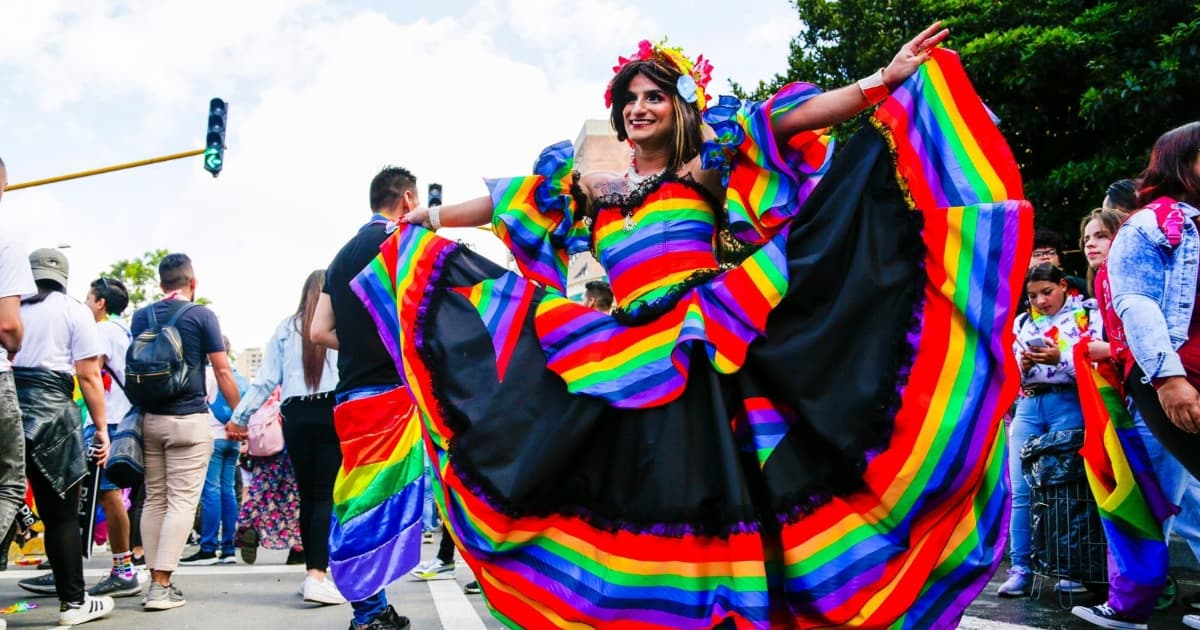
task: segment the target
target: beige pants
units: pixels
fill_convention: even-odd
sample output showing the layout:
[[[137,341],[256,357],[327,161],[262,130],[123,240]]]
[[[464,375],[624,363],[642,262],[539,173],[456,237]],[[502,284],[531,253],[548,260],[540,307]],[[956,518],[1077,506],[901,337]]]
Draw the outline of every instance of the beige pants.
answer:
[[[146,497],[140,525],[147,566],[150,570],[172,571],[176,569],[193,524],[213,447],[213,439],[209,428],[210,414],[204,413],[176,416],[145,413],[143,420],[143,439]]]

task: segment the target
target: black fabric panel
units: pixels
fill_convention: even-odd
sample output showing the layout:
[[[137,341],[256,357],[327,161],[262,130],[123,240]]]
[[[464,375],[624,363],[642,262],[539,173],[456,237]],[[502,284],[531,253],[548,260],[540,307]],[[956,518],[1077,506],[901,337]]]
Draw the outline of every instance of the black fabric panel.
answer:
[[[912,350],[905,336],[917,323],[925,280],[920,215],[910,210],[895,179],[894,165],[880,133],[869,126],[856,134],[841,152],[791,228],[787,245],[790,284],[785,298],[769,316],[766,337],[752,344],[745,367],[735,376],[746,395],[765,396],[795,411],[799,422],[775,450],[763,471],[772,490],[773,510],[806,509],[859,487],[869,451],[887,446],[899,400],[898,387],[912,360]]]

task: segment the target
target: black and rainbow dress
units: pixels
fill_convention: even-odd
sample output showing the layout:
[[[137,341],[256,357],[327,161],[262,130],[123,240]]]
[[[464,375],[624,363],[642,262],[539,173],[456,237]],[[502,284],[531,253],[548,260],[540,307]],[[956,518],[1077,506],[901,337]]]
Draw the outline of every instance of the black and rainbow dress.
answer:
[[[705,148],[706,167],[723,168],[728,182],[725,208],[687,177],[662,176],[583,208],[571,193],[571,150],[565,143],[545,150],[532,176],[491,181],[495,231],[512,250],[522,273],[511,272],[421,227],[401,226],[353,286],[372,313],[421,412],[426,447],[436,464],[438,505],[497,618],[512,627],[737,628],[848,626],[924,628],[951,627],[986,582],[1001,555],[1007,508],[1002,416],[1019,382],[1009,352],[1012,316],[1031,242],[1031,215],[1011,153],[952,52],[942,50],[888,99],[834,161],[827,138],[808,132],[781,144],[770,133],[770,119],[814,96],[815,88],[797,83],[763,104],[723,99],[704,115],[719,137]],[[610,317],[562,298],[568,255],[593,251],[610,276],[620,308]],[[739,263],[719,264],[723,230],[750,247]]]

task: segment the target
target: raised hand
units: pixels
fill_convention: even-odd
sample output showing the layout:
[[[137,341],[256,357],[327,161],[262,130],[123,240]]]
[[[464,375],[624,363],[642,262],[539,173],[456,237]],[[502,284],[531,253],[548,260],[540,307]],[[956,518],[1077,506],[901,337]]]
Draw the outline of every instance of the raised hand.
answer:
[[[941,27],[941,21],[937,21],[917,35],[903,46],[883,72],[884,83],[890,90],[894,90],[909,77],[916,72],[920,65],[930,58],[932,49],[941,43],[949,34],[949,30]]]

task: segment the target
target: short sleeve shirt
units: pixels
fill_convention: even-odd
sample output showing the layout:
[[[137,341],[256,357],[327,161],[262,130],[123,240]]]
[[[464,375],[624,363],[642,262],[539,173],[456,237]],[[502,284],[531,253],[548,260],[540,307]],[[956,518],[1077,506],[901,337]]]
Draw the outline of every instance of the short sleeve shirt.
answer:
[[[99,356],[103,351],[92,313],[84,304],[62,293],[52,292],[39,302],[21,304],[21,315],[25,330],[22,348],[13,361],[14,367],[44,369],[71,374],[75,372],[74,362]]]
[[[122,389],[125,379],[126,354],[131,341],[131,334],[125,324],[118,319],[109,319],[96,324],[104,357],[106,369],[103,373],[106,396],[106,410],[110,427],[120,421],[129,410],[131,405]]]
[[[30,267],[27,253],[19,246],[0,237],[0,298],[16,296],[20,299],[34,295],[37,291]],[[5,349],[0,346],[0,372],[10,371],[12,366]]]
[[[389,236],[383,223],[373,223],[366,226],[340,250],[327,269],[323,291],[329,296],[336,323],[336,329],[339,345],[337,361],[339,380],[336,390],[339,394],[363,387],[400,385],[400,380],[394,362],[379,337],[376,324],[360,300],[350,288],[350,283],[379,253],[380,246]]]
[[[143,411],[163,415],[187,415],[208,412],[206,382],[204,370],[209,353],[225,351],[220,325],[216,315],[205,306],[197,305],[182,315],[175,325],[179,332],[183,347],[184,358],[189,370],[188,389],[176,399],[145,408]],[[153,308],[159,325],[165,325],[174,311],[181,303],[177,300],[155,302],[135,312],[131,322],[131,331],[134,338],[149,328],[148,309]]]

